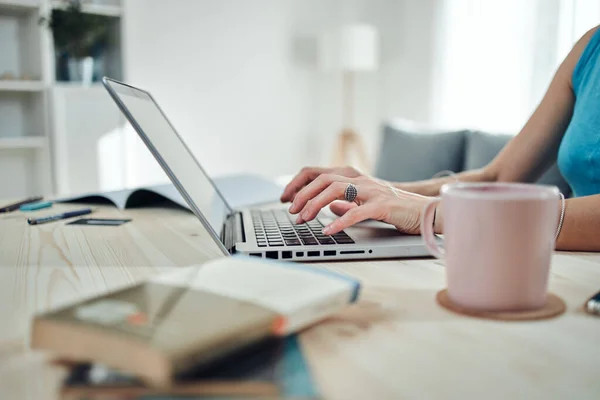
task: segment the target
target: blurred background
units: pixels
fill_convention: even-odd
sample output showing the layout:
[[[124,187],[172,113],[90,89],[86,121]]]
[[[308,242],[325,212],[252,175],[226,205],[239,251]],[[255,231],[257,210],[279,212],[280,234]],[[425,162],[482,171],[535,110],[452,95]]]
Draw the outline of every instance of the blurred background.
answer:
[[[516,135],[541,98],[555,70],[580,35],[600,23],[600,0],[92,0],[86,1],[0,0],[0,198],[39,194],[62,195],[166,182],[165,176],[119,112],[99,82],[103,74],[149,90],[203,166],[212,176],[252,173],[272,178],[295,173],[301,166],[350,163],[376,173],[386,126],[416,127],[414,132],[470,130]],[[434,159],[443,155],[430,151],[426,156]]]

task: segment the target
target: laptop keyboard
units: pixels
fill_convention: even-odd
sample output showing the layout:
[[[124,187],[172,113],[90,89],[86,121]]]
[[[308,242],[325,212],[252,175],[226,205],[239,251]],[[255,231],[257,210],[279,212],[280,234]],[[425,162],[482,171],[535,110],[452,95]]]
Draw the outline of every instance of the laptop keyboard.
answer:
[[[330,236],[321,233],[324,225],[317,219],[301,224],[295,224],[290,214],[284,210],[252,210],[251,215],[257,242],[259,247],[277,247],[282,246],[319,245],[352,244],[355,242],[343,231]]]

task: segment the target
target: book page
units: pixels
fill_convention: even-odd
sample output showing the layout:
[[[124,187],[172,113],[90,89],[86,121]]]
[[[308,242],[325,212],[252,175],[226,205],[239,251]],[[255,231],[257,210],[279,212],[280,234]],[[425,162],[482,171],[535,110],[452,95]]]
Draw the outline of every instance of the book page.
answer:
[[[269,180],[256,175],[246,174],[219,177],[214,179],[214,183],[232,209],[239,209],[255,205],[277,202],[283,190],[281,186]],[[189,210],[190,207],[173,184],[169,182],[152,186],[126,189],[104,192],[92,192],[54,200],[61,203],[72,202],[98,203],[103,202],[111,202],[120,209],[149,205],[156,202],[157,195]]]
[[[133,191],[132,192],[126,202],[125,208],[135,207],[148,205],[152,203],[156,200],[155,194],[176,204],[177,205],[189,210],[190,208],[179,192],[172,183],[166,183],[145,188],[141,188]]]
[[[62,203],[72,202],[83,203],[94,203],[111,202],[120,209],[124,209],[127,201],[129,197],[134,190],[132,189],[124,189],[115,191],[101,192],[89,193],[77,195],[71,197],[56,199],[55,202]]]
[[[256,205],[278,202],[282,192],[283,188],[275,183],[259,176],[248,174],[235,175],[218,177],[212,181],[233,210]],[[155,193],[189,210],[188,205],[174,185],[171,183],[165,183],[144,188],[140,188]],[[126,207],[130,207],[129,202]]]
[[[206,292],[258,305],[286,317],[288,326],[284,329],[288,332],[332,314],[356,299],[360,285],[358,281],[340,274],[301,265],[235,256],[209,262],[196,269],[197,273],[190,267],[167,274],[151,278],[152,282],[199,291]]]

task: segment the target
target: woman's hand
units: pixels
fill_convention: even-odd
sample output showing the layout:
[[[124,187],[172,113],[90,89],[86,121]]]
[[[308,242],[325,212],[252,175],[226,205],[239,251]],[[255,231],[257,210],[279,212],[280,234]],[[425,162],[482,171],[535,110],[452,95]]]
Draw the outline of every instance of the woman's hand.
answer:
[[[334,174],[326,173],[319,175],[296,194],[290,209],[291,214],[299,214],[296,223],[302,223],[314,219],[322,208],[337,200],[344,200],[345,191],[349,183],[354,184],[358,192],[354,206],[348,206],[348,202],[332,204],[332,209],[335,204],[347,204],[343,206],[337,206],[335,212],[341,216],[325,228],[323,234],[331,235],[359,222],[369,219],[374,219],[394,225],[399,231],[410,234],[419,234],[422,209],[429,200],[427,197],[393,188],[391,185],[375,179],[363,176],[353,178]]]
[[[297,193],[304,187],[313,181],[322,174],[332,174],[349,178],[356,178],[364,175],[359,172],[359,171],[351,167],[329,168],[309,167],[305,167],[297,174],[285,188],[281,197],[281,202],[286,202],[293,201]]]

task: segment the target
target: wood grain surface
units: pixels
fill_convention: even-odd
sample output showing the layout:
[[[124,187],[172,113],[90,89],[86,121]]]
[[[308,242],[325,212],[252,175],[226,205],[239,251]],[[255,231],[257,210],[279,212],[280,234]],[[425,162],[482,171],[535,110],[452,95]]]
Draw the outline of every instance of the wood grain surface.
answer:
[[[568,309],[564,315],[547,321],[507,322],[484,320],[453,314],[435,303],[435,294],[445,286],[443,262],[431,259],[370,261],[312,264],[360,279],[364,286],[361,301],[338,315],[305,331],[300,337],[315,379],[324,398],[337,399],[471,398],[513,398],[542,399],[557,398],[600,399],[600,345],[600,318],[585,314],[582,303],[600,288],[600,254],[582,253],[557,253],[553,261],[550,290],[565,301]],[[66,225],[65,220],[38,226],[27,226],[26,217],[80,208],[72,203],[33,213],[15,213],[0,215],[0,399],[55,399],[64,371],[48,365],[46,355],[28,350],[29,325],[34,313],[119,288],[176,267],[197,264],[219,256],[220,252],[193,215],[183,210],[145,208],[122,211],[106,206],[97,208],[92,218],[133,218],[132,222],[116,227]]]

